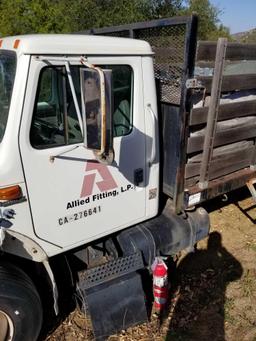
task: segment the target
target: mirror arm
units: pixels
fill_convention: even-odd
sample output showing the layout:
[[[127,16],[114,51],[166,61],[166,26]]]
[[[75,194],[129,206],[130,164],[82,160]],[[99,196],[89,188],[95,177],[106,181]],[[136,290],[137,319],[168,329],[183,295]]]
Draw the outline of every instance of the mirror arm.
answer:
[[[83,123],[82,117],[78,103],[73,81],[71,74],[70,66],[68,61],[66,61],[65,64],[66,69],[69,82],[73,99],[79,123],[79,124],[83,137],[86,135],[86,127],[85,120]]]
[[[156,145],[156,134],[155,130],[157,125],[156,121],[156,117],[153,110],[151,106],[151,104],[147,104],[147,106],[150,116],[151,130],[152,142],[153,140],[152,146],[151,155],[150,155],[148,163],[150,168],[153,164],[155,160],[157,154]]]
[[[101,124],[102,128],[101,141],[101,150],[100,154],[103,155],[105,154],[106,148],[106,107],[105,88],[105,79],[103,71],[100,69],[98,69],[99,75],[100,75],[101,87],[100,86],[101,92],[101,104],[102,120]]]

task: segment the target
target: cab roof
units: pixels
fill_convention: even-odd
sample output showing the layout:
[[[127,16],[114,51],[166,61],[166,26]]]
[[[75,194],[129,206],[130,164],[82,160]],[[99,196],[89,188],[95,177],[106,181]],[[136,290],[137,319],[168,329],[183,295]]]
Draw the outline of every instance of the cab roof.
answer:
[[[76,34],[36,34],[32,35],[24,35],[8,37],[0,39],[0,50],[12,50],[20,54],[28,54],[43,55],[47,54],[54,55],[65,55],[67,54],[78,55],[150,55],[153,53],[149,44],[144,41],[126,38],[117,38],[111,37]]]

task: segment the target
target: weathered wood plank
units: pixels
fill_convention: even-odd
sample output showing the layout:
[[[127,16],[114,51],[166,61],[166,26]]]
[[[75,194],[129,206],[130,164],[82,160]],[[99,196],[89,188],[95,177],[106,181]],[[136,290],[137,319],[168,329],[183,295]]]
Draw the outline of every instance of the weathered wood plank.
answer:
[[[218,121],[230,119],[238,117],[249,116],[251,116],[256,115],[256,100],[252,100],[248,101],[238,102],[222,104],[219,106],[219,110]],[[209,107],[203,107],[199,108],[193,108],[190,117],[190,126],[206,123],[208,114]]]
[[[199,60],[200,61],[196,61],[195,64],[196,67],[205,68],[214,68],[215,61],[213,60],[209,61]],[[224,63],[225,67],[228,66],[237,65],[238,61],[227,60],[226,59]]]
[[[226,55],[226,59],[233,60],[256,60],[256,44],[231,43],[228,43],[227,51]],[[197,52],[197,60],[200,61],[208,61],[215,60],[216,52],[216,42],[203,41],[199,41],[198,43]]]
[[[250,165],[253,157],[254,145],[242,150],[234,150],[228,154],[224,155],[218,155],[217,157],[213,157],[212,161],[210,163],[209,177],[211,179],[228,174],[231,168],[233,172],[234,171],[240,169],[242,164],[244,168],[245,167]],[[185,177],[188,178],[198,176],[200,173],[200,168],[201,162],[191,162],[186,164],[186,168]]]
[[[225,167],[217,169],[211,169],[210,173],[209,174],[209,179],[210,181],[227,175],[240,170],[242,169],[250,166],[250,159],[245,159],[233,164],[231,164]],[[196,176],[189,178],[188,177],[185,181],[185,187],[189,187],[193,186],[197,183],[199,182],[199,175],[196,175]]]
[[[233,128],[229,130],[225,131],[217,131],[215,136],[214,143],[214,147],[236,142],[251,138],[256,137],[256,127],[254,126],[245,126],[247,127],[243,127]],[[192,153],[200,151],[203,149],[204,140],[204,136],[191,136],[193,137],[189,137],[188,141],[187,154]]]
[[[217,179],[211,180],[207,189],[200,190],[197,184],[191,186],[185,185],[188,190],[187,195],[191,195],[196,193],[201,192],[201,198],[200,202],[208,200],[217,196],[231,191],[241,187],[245,185],[245,183],[251,179],[255,178],[256,174],[256,171],[252,170],[248,167],[249,168],[242,168],[242,169]]]
[[[255,89],[256,87],[256,73],[254,74],[230,75],[227,75],[223,76],[222,83],[221,92],[226,92],[238,90],[242,90]],[[210,76],[197,76],[197,79],[202,82],[202,85],[206,88],[206,92],[210,94],[212,81],[213,78]]]

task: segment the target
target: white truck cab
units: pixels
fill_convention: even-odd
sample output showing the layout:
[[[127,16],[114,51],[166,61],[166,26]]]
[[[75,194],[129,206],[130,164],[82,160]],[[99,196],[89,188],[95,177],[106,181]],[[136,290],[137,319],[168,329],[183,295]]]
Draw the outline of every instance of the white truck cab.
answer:
[[[1,102],[0,185],[2,191],[11,186],[19,186],[21,195],[9,206],[13,211],[10,230],[24,235],[38,244],[49,257],[65,250],[81,245],[142,221],[156,215],[158,208],[159,164],[157,130],[157,109],[151,47],[146,42],[123,39],[78,35],[29,35],[2,39],[0,53],[2,83]],[[88,140],[92,139],[91,135],[100,129],[101,113],[91,112],[90,105],[100,100],[97,91],[99,81],[90,78],[84,79],[81,71],[90,69],[90,64],[95,65],[103,70],[107,69],[112,71],[111,91],[113,104],[113,140],[114,162],[110,165],[99,163],[94,150],[101,147],[90,145],[86,146],[76,110],[76,100],[81,113],[86,105],[86,118],[85,125]],[[87,62],[86,66],[81,62],[81,58]],[[75,98],[71,87],[74,86]],[[98,127],[93,126],[93,119]]]

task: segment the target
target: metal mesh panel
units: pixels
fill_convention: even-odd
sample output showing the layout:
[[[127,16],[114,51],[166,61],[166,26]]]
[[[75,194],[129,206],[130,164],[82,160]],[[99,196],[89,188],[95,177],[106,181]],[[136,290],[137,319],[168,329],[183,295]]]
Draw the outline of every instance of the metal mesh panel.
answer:
[[[184,58],[185,54],[184,51],[186,44],[185,45],[186,33],[186,24],[179,24],[177,25],[157,27],[135,30],[134,33],[134,38],[145,40],[149,42],[155,54],[155,59],[154,63],[155,75],[160,84],[160,101],[175,104],[180,104],[181,89],[183,76]]]
[[[145,40],[149,42],[155,54],[154,68],[155,70],[155,76],[158,81],[160,100],[162,102],[173,104],[180,105],[181,93],[185,61],[186,36],[187,32],[187,24],[191,19],[187,17],[180,20],[176,18],[168,19],[163,19],[163,22],[148,22],[128,25],[122,29],[121,27],[104,28],[94,30],[90,33],[109,36],[133,38],[138,39]]]

